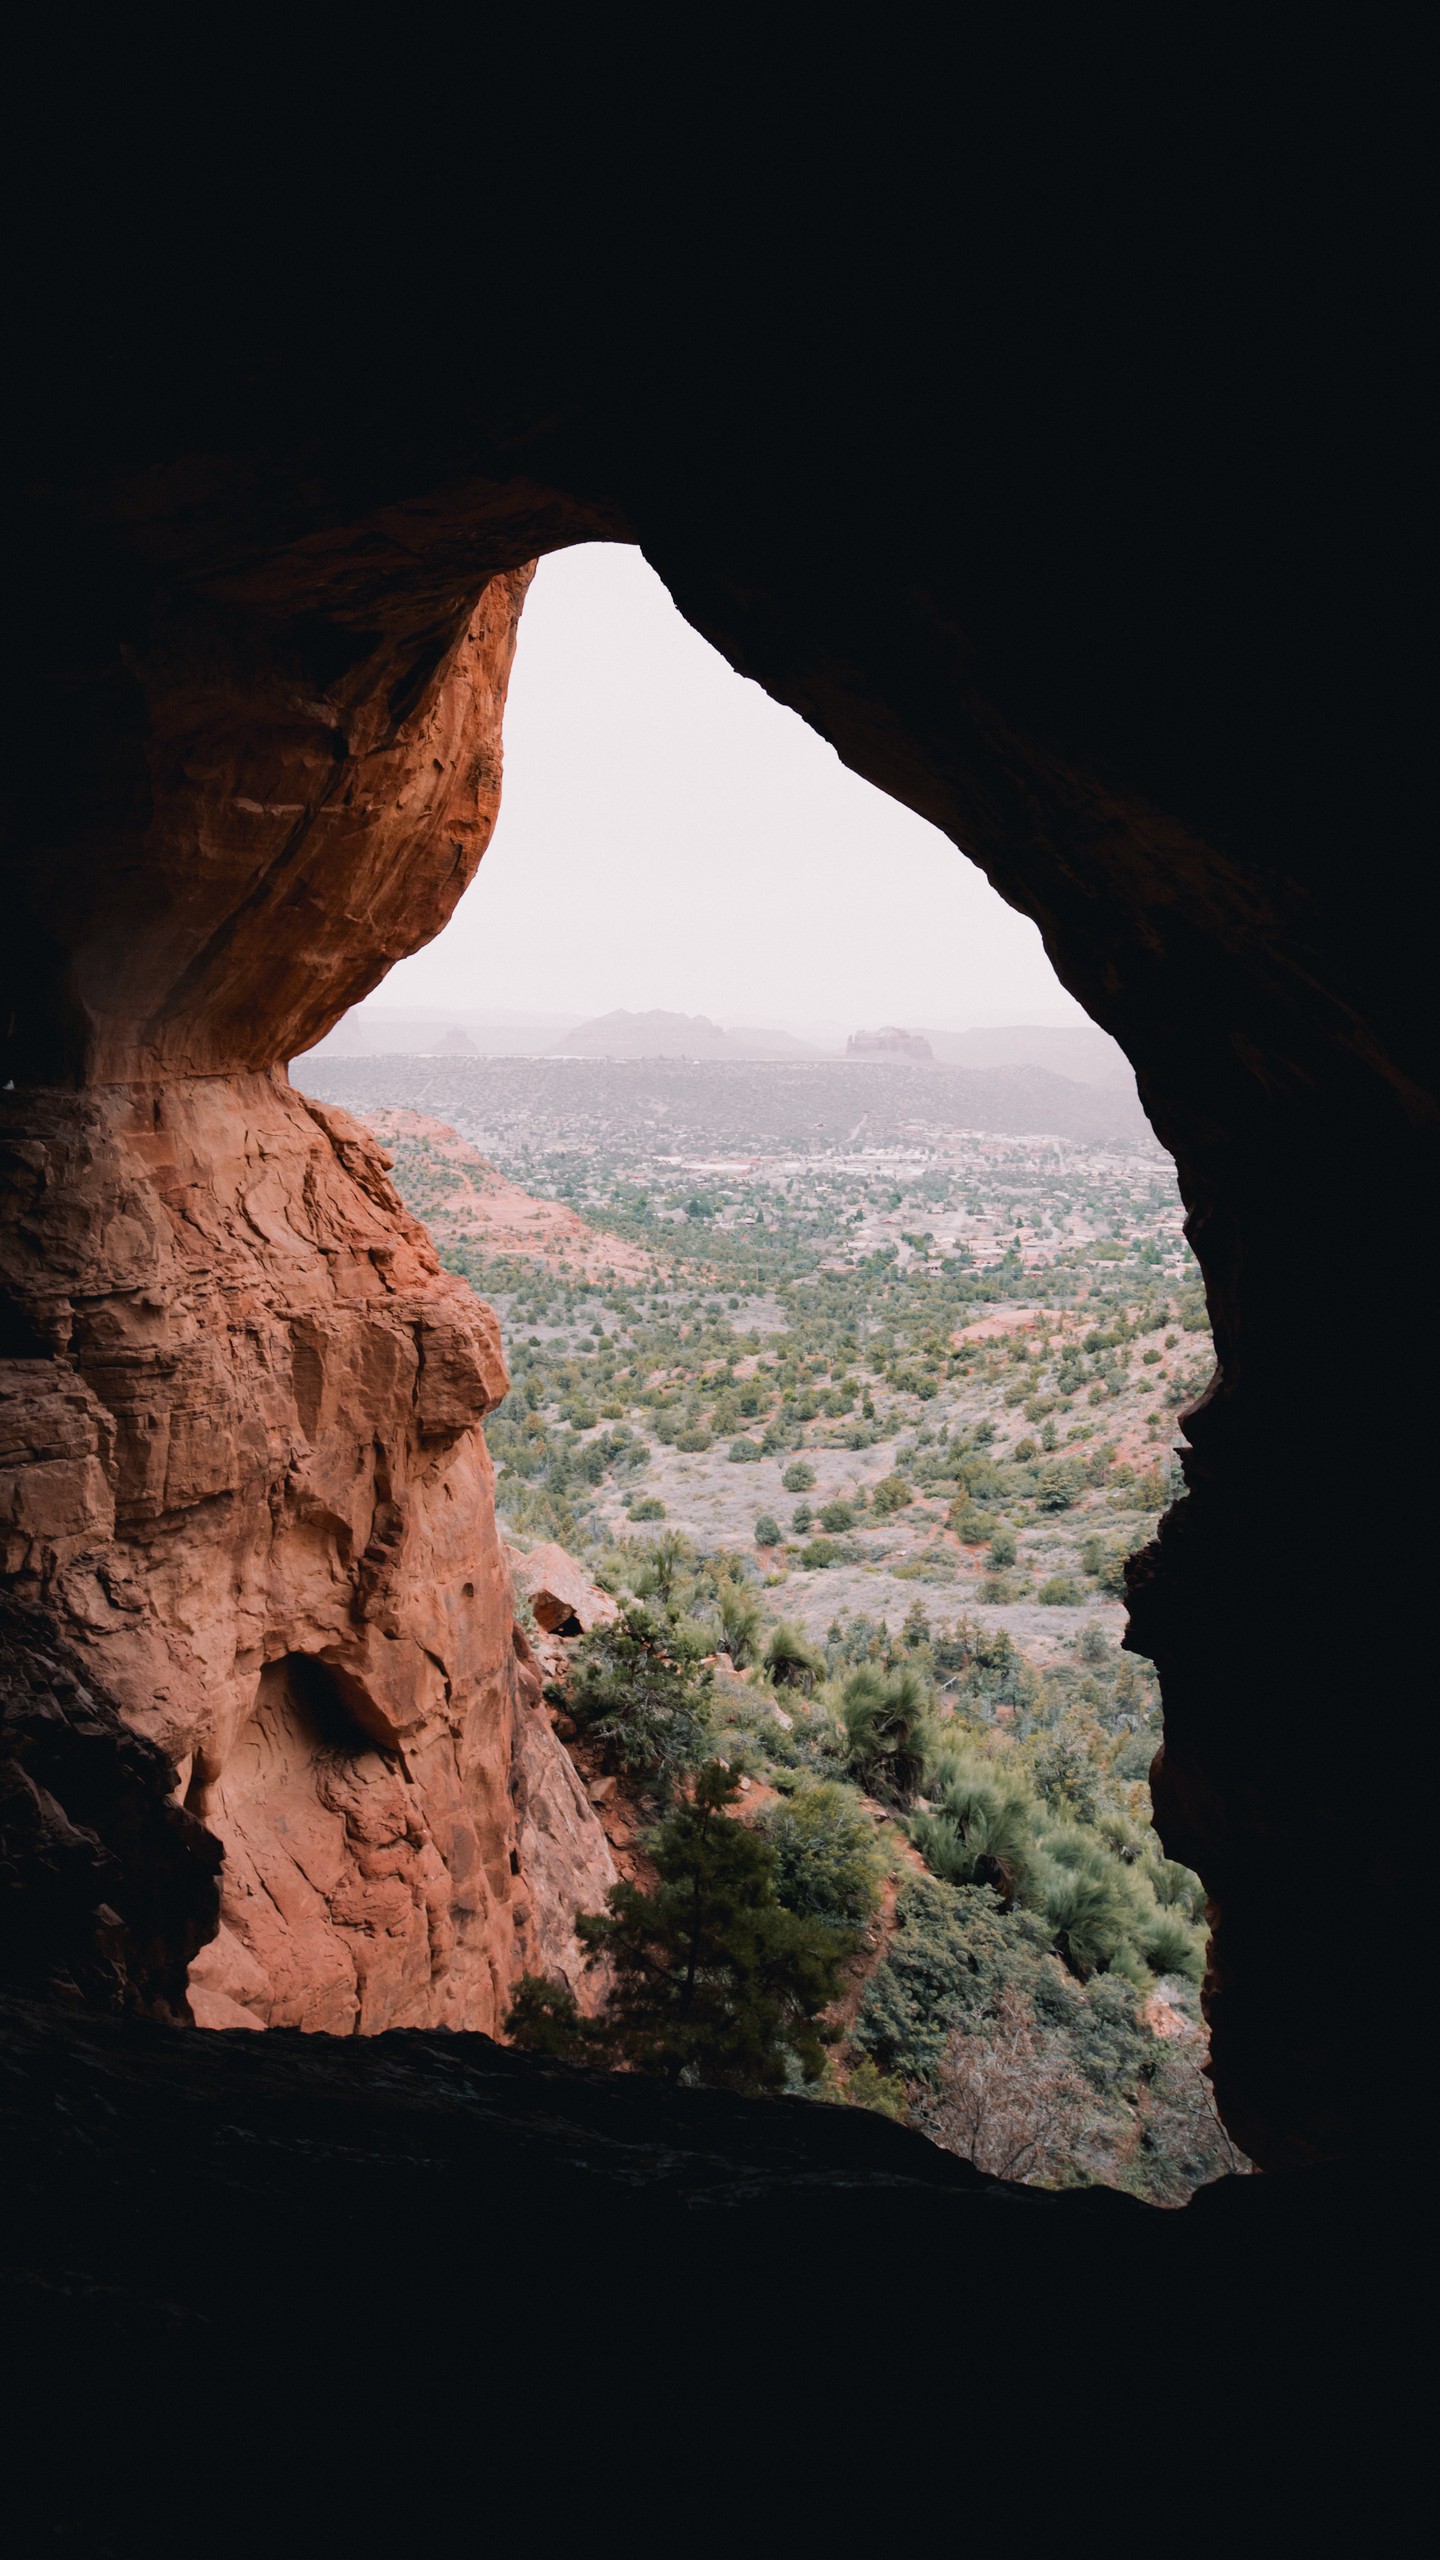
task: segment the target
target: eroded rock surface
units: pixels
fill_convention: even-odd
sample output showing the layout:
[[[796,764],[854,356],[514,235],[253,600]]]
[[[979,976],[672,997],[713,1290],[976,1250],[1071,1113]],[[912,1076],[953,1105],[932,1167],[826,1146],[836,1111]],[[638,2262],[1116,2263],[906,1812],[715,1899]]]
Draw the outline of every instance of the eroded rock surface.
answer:
[[[339,2028],[420,2021],[494,2025],[513,1966],[510,1597],[480,1420],[507,1385],[496,1324],[463,1283],[450,1279],[390,1188],[379,1149],[358,1124],[302,1100],[279,1073],[5,1099],[6,1283],[52,1356],[7,1364],[6,1566],[117,1698],[130,1724],[170,1756],[186,1801],[225,1843],[224,1936],[198,1974],[202,2016],[220,1999],[262,2020]]]
[[[603,1837],[541,1709],[520,1714],[508,1563],[495,1531],[491,1469],[479,1423],[507,1386],[495,1319],[439,1262],[388,1182],[385,1157],[361,1125],[297,1095],[281,1072],[3,1097],[0,1125],[6,1215],[0,1267],[9,1306],[22,1311],[27,1354],[0,1364],[5,1466],[0,1493],[6,1571],[143,1736],[175,1765],[179,1793],[225,1848],[222,1927],[193,1970],[194,2015],[205,2026],[287,2024],[344,2033],[404,2024],[494,2028],[524,1964],[574,1972],[574,1892],[596,1906],[613,1874]]]
[[[173,1773],[163,1753],[132,1730],[71,1650],[57,1641],[44,1614],[0,1596],[0,1979],[8,1988],[72,2006],[185,2022],[187,1964],[216,1928],[220,1844],[172,1798]]]

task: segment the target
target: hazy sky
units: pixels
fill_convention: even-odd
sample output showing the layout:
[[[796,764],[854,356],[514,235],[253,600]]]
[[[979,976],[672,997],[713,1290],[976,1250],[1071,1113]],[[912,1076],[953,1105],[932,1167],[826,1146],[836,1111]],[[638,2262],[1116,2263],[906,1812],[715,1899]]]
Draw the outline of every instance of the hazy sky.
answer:
[[[961,1029],[973,1024],[1084,1019],[1049,967],[1035,926],[1015,914],[940,833],[850,772],[804,721],[737,674],[683,619],[637,549],[597,543],[544,559],[524,607],[505,724],[503,801],[490,851],[447,928],[428,948],[396,967],[375,998],[381,1005],[593,1014],[619,1007],[705,1013],[722,1022],[866,1026],[895,1021]]]

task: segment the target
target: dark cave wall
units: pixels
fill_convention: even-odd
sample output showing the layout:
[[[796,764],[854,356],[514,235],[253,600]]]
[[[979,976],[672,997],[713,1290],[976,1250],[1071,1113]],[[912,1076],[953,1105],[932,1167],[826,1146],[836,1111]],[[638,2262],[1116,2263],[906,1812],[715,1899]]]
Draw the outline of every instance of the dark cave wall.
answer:
[[[1,1030],[18,1143],[77,1088],[106,1088],[128,1114],[144,1079],[258,1073],[302,1046],[444,920],[484,848],[488,781],[456,729],[484,616],[515,600],[528,560],[579,538],[638,539],[695,626],[874,780],[942,827],[1040,927],[1061,978],[1131,1055],[1155,1129],[1175,1155],[1209,1292],[1220,1366],[1189,1428],[1188,1493],[1134,1573],[1134,1638],[1160,1665],[1167,1714],[1156,1806],[1168,1847],[1200,1868],[1214,1899],[1214,2066],[1226,2117],[1251,2155],[1271,2167],[1373,2146],[1378,2078],[1393,2118],[1423,1929],[1417,1787],[1371,1825],[1352,1804],[1357,1737],[1380,1714],[1392,1766],[1419,1765],[1431,1667],[1420,1604],[1434,1535],[1425,1341],[1435,1262],[1434,882],[1414,860],[1427,812],[1406,654],[1384,585],[1403,549],[1381,515],[1404,486],[1368,428],[1367,318],[1335,266],[1331,231],[1265,259],[1208,184],[1123,223],[1084,190],[1023,219],[1003,168],[948,227],[820,183],[833,222],[776,235],[776,208],[744,189],[674,242],[656,219],[613,260],[582,171],[547,159],[545,226],[484,266],[440,223],[419,269],[367,235],[373,292],[405,312],[413,362],[331,344],[272,239],[224,251],[192,308],[139,267],[69,313],[67,340],[25,379],[12,481]],[[1383,1613],[1357,1561],[1358,1507],[1379,1497],[1387,1524]],[[1321,1876],[1345,1880],[1323,1948],[1296,1941]],[[79,397],[96,345],[107,353],[107,407]]]

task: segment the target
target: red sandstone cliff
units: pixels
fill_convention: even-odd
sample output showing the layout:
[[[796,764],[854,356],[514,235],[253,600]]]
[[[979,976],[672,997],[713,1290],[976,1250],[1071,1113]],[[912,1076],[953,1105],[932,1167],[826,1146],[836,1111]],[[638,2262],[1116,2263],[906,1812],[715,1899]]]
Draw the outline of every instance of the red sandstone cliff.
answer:
[[[351,741],[353,773],[308,753],[299,724],[293,774],[260,782],[191,753],[188,866],[203,877],[256,832],[272,841],[264,900],[242,899],[217,931],[212,877],[191,941],[173,803],[159,852],[177,874],[172,907],[134,917],[134,975],[101,986],[83,958],[74,979],[108,1081],[0,1093],[0,1558],[21,1602],[34,1603],[130,1725],[176,1763],[178,1791],[224,1845],[221,1931],[191,1968],[198,2021],[370,2032],[397,2024],[496,2028],[518,1970],[574,1970],[573,1909],[598,1900],[613,1872],[603,1837],[513,1648],[510,1572],[497,1536],[482,1419],[507,1388],[497,1325],[399,1202],[371,1133],[292,1090],[284,1073],[215,1059],[216,1010],[263,1057],[370,972],[399,926],[397,879],[412,901],[404,943],[442,922],[488,841],[499,796],[499,724],[524,576],[493,581],[410,724]],[[277,915],[324,878],[338,906],[322,951],[272,959]],[[187,987],[205,987],[206,1020],[186,1050]]]

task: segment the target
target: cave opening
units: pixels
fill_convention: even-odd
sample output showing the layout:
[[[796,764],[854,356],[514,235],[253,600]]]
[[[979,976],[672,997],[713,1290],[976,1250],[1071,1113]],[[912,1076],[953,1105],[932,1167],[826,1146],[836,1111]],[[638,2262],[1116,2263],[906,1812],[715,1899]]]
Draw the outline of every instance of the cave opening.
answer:
[[[874,1923],[867,1983],[850,1986],[860,2032],[829,2066],[833,2094],[878,2092],[989,2168],[1111,2178],[1178,2202],[1197,2179],[1239,2165],[1203,2081],[1203,1885],[1153,1835],[1143,1785],[1161,1734],[1153,1666],[1124,1652],[1123,1569],[1180,1487],[1178,1410],[1209,1381],[1209,1330],[1170,1163],[1146,1122],[1123,1051],[1092,1025],[1052,971],[1034,924],[1008,907],[948,838],[851,773],[801,719],[740,677],[689,627],[634,549],[592,544],[543,560],[526,597],[505,708],[505,799],[485,860],[442,931],[291,1068],[298,1089],[352,1110],[383,1142],[401,1198],[427,1221],[444,1263],[498,1309],[513,1392],[486,1426],[506,1543],[557,1542],[625,1599],[647,1590],[675,1539],[689,1552],[688,1609],[710,1626],[719,1680],[762,1681],[716,1719],[712,1746],[755,1787],[745,1812],[780,1830],[838,1779],[923,1881]],[[937,1969],[976,1968],[953,1915],[975,1912],[999,1986],[973,2018],[953,1998],[902,2034],[883,2018],[914,1946],[951,1930]],[[898,1794],[844,1737],[879,1663],[882,1680],[921,1682],[934,1726]],[[580,1765],[623,1873],[642,1872],[645,1811],[615,1757],[582,1752]],[[1098,2020],[1128,2018],[1124,2105],[1097,2131]],[[586,1628],[562,1595],[533,1594],[537,1634],[583,1642]],[[767,1644],[801,1643],[772,1669],[778,1719],[766,1725]],[[769,1376],[790,1359],[797,1371],[778,1403]]]
[[[1043,937],[1073,998],[1133,1062],[1150,1127],[1178,1166],[1219,1358],[1214,1382],[1189,1412],[1186,1493],[1130,1578],[1131,1629],[1166,1689],[1156,1806],[1167,1852],[1206,1885],[1214,1951],[1209,1999],[1216,2081],[1234,2137],[1267,2167],[1335,2158],[1366,2138],[1344,2016],[1381,2040],[1359,1937],[1296,1981],[1291,1913],[1345,1854],[1331,1767],[1373,1669],[1369,1620],[1318,1563],[1333,1551],[1340,1489],[1372,1475],[1380,1442],[1409,1556],[1426,1509],[1394,1309],[1430,1268],[1426,1217],[1390,1229],[1387,1311],[1336,1340],[1331,1305],[1375,1305],[1374,1237],[1430,1124],[1413,951],[1401,966],[1374,906],[1353,914],[1340,852],[1271,854],[1225,781],[1226,717],[1163,736],[1127,710],[1136,623],[1092,615],[1077,690],[1073,616],[1001,611],[996,560],[972,542],[961,567],[938,512],[929,586],[901,576],[878,528],[841,574],[805,484],[790,488],[791,532],[758,502],[699,525],[686,506],[637,500],[597,500],[579,445],[535,487],[509,473],[439,498],[417,459],[414,503],[368,515],[323,554],[240,488],[213,486],[179,551],[115,489],[85,537],[146,561],[151,604],[103,617],[107,669],[87,692],[55,630],[24,668],[11,707],[27,736],[64,721],[74,744],[15,842],[4,998],[5,1291],[56,1361],[13,1361],[6,1556],[15,1583],[177,1766],[244,1703],[257,1617],[281,1652],[321,1643],[458,1806],[439,1848],[464,1959],[435,1958],[450,2022],[498,2023],[526,1902],[508,1891],[516,1691],[495,1689],[497,1584],[453,1543],[490,1515],[475,1429],[506,1392],[500,1342],[398,1206],[375,1135],[284,1075],[450,917],[495,828],[509,665],[534,557],[638,539],[693,631],[884,793],[966,850]],[[1206,698],[1199,625],[1151,618],[1179,691]],[[1339,1186],[1350,1207],[1331,1228],[1325,1292],[1295,1270],[1296,1240]],[[874,1208],[902,1255],[924,1259],[936,1218],[907,1192]],[[728,1213],[690,1166],[679,1217]],[[1123,1268],[1136,1223],[1091,1240]]]
[[[220,74],[128,20],[65,42],[20,123],[0,845],[0,1885],[33,1925],[3,1934],[4,2269],[22,2352],[16,2511],[100,2547],[230,2499],[273,2536],[640,2475],[664,2524],[724,2469],[703,2432],[742,2374],[760,2422],[727,2464],[761,2513],[807,2514],[827,2487],[886,2526],[912,2487],[892,2449],[979,2441],[1022,2541],[1074,2534],[1077,2426],[1098,2496],[1118,2477],[1175,2531],[1293,2541],[1297,2516],[1398,2519],[1420,2442],[1414,2346],[1429,2126],[1414,2024],[1427,2013],[1434,1501],[1426,1345],[1436,1264],[1433,790],[1407,590],[1431,467],[1416,417],[1413,171],[1405,62],[1369,29],[1325,41],[1024,27],[1014,72],[984,31],[938,53],[867,30],[863,52],[808,44],[791,85],[772,43],[622,59],[602,26],[600,79],[551,28],[521,77],[494,28],[474,72],[432,45],[277,63],[244,36]],[[1129,1580],[1132,1629],[1166,1696],[1155,1813],[1208,1900],[1214,2085],[1235,2140],[1265,2170],[1157,2214],[1132,2196],[997,2192],[879,2112],[562,2074],[491,2042],[518,1970],[547,1972],[595,1804],[550,1722],[541,1643],[515,1632],[484,1428],[524,1435],[503,1348],[463,1275],[424,1242],[419,1184],[345,1100],[284,1062],[307,1055],[434,938],[496,818],[504,688],[530,564],[592,543],[638,546],[688,625],[875,788],[966,848],[1133,1068],[1156,1137],[1177,1165],[1219,1363],[1189,1415],[1185,1486]],[[527,1286],[508,1347],[594,1425],[536,1407],[576,1504],[662,1533],[700,1482],[691,1461],[750,1484],[776,1455],[818,1482],[774,1496],[780,1546],[894,1541],[829,1478],[865,1450],[788,1450],[728,1460],[790,1400],[784,1430],[844,1435],[909,1396],[899,1524],[929,1503],[950,1450],[904,1380],[937,1345],[856,1334],[847,1373],[800,1345],[754,1415],[755,1280],[798,1288],[805,1185],[769,1194],[747,1259],[732,1160],[750,1148],[685,1140],[649,1152],[722,1161],[645,1184],[741,1287],[646,1291],[645,1326],[674,1340],[676,1404],[605,1414],[631,1352],[605,1290]],[[357,1684],[387,1752],[312,1749],[304,1709],[244,1879],[266,1946],[218,1938],[210,1840],[174,1799],[173,1772],[212,1746],[219,1776],[261,1664],[318,1655]],[[972,1335],[999,1448],[1082,1474],[1165,1333],[1044,1369]],[[998,1577],[1035,1562],[1100,1589],[1063,1524],[976,1475]],[[897,1167],[873,1222],[907,1291],[945,1288],[939,1204]],[[574,1202],[513,1166],[513,1194],[655,1251],[635,1205],[590,1197],[593,1151],[570,1148]],[[1042,1204],[974,1166],[967,1277]],[[1076,2379],[1060,2429],[1007,2340],[1055,2327]],[[1147,1220],[1072,1190],[1096,1272],[1127,1262]],[[184,2030],[185,1967],[199,1944],[229,1969],[209,1986],[233,2033]],[[352,2451],[357,2390],[421,2423]],[[644,1436],[648,1469],[583,1472],[595,1440]],[[695,123],[733,62],[743,91],[712,151]],[[837,2342],[864,2458],[834,2461]],[[900,1585],[952,1634],[960,1578]],[[1114,1697],[1118,1647],[1073,1672]],[[575,1063],[520,1062],[534,1098]]]

